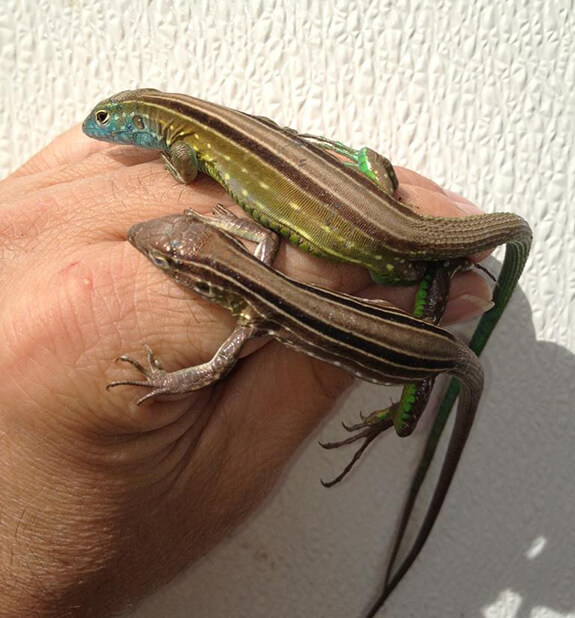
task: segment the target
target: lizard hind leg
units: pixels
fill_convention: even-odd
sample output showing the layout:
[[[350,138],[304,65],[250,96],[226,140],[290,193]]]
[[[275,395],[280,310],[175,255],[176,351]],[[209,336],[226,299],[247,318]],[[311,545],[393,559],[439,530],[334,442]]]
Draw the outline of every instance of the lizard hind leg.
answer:
[[[351,444],[359,440],[363,441],[341,473],[333,479],[329,481],[321,481],[322,485],[328,488],[340,482],[351,470],[363,454],[371,442],[383,432],[393,426],[393,413],[394,409],[397,404],[392,404],[388,409],[380,411],[376,411],[365,417],[359,423],[349,426],[343,424],[344,428],[349,432],[358,432],[353,435],[345,439],[335,442],[319,443],[322,448],[328,449],[332,449]]]
[[[351,470],[374,439],[393,425],[398,436],[405,437],[413,432],[422,413],[425,408],[434,382],[434,377],[406,385],[403,390],[402,395],[399,401],[391,404],[387,409],[377,410],[362,418],[360,422],[350,426],[343,424],[344,428],[351,433],[356,432],[352,436],[336,442],[320,443],[323,448],[332,449],[351,444],[359,440],[364,440],[340,474],[330,481],[321,481],[325,487],[330,487],[340,482]]]
[[[299,137],[322,149],[336,154],[345,158],[344,164],[355,169],[368,178],[377,186],[388,195],[392,196],[399,185],[399,182],[392,164],[386,157],[368,147],[363,147],[357,150],[347,146],[341,142],[323,137],[306,133],[304,134],[299,134]]]

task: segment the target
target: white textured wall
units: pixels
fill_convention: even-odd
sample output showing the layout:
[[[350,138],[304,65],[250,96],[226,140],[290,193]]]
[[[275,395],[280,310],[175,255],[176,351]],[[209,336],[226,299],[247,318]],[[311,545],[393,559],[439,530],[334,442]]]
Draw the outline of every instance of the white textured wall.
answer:
[[[574,119],[575,61],[573,2],[414,1],[196,1],[190,0],[87,2],[80,0],[3,0],[0,18],[0,174],[7,174],[62,130],[83,118],[95,101],[127,87],[148,86],[184,92],[274,118],[281,123],[380,149],[397,164],[411,167],[468,196],[487,210],[513,210],[531,221],[535,232],[535,248],[520,287],[484,357],[488,383],[477,423],[443,512],[417,564],[388,604],[387,617],[561,618],[575,615],[575,386],[575,327]],[[420,440],[382,439],[344,485],[327,492],[318,482],[339,470],[349,453],[322,452],[315,440],[341,436],[339,421],[388,403],[390,394],[385,389],[361,387],[303,448],[272,498],[241,530],[175,583],[135,610],[134,617],[356,617],[374,594],[381,578],[388,545]]]

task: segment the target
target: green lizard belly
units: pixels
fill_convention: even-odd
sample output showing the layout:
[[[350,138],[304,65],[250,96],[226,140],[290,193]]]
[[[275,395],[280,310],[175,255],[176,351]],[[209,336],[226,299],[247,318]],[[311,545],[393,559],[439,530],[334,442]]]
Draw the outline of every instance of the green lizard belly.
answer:
[[[360,227],[351,224],[338,214],[338,205],[325,200],[312,199],[305,191],[271,168],[249,166],[249,162],[226,161],[223,157],[208,161],[200,160],[200,170],[215,179],[247,214],[262,225],[276,232],[292,244],[314,255],[330,260],[356,264],[368,269],[375,282],[390,285],[401,285],[410,284],[421,279],[424,269],[423,264],[389,252],[372,236],[362,231]]]

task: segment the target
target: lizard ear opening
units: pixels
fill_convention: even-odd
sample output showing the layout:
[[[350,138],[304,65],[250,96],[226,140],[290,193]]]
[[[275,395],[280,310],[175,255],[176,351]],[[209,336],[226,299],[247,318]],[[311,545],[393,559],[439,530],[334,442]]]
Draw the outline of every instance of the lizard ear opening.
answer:
[[[206,282],[202,281],[198,281],[194,284],[193,288],[198,294],[205,295],[211,295],[212,291],[211,286]]]

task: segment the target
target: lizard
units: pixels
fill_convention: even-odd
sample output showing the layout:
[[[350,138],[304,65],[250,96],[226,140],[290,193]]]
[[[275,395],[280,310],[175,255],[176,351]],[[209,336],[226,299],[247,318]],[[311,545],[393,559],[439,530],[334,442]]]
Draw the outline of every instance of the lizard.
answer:
[[[145,89],[122,92],[97,104],[84,122],[84,132],[93,138],[159,150],[169,171],[180,182],[189,183],[201,172],[212,176],[249,215],[302,249],[320,257],[361,265],[380,283],[397,285],[420,283],[414,315],[437,323],[443,314],[451,275],[467,266],[466,256],[507,244],[504,264],[493,294],[494,307],[481,318],[469,346],[479,355],[503,312],[525,264],[531,243],[531,228],[522,218],[512,213],[494,213],[455,218],[422,216],[393,196],[398,181],[389,160],[368,148],[355,151],[338,142],[284,128],[267,118],[254,116],[185,95]],[[360,439],[365,441],[348,466],[327,486],[342,479],[371,441],[388,427],[388,416],[392,414],[396,432],[403,436],[412,432],[430,394],[433,379],[405,385],[401,400],[386,409],[377,411],[349,429],[358,432],[349,439],[323,445],[331,448]],[[392,567],[416,493],[459,389],[457,380],[451,382],[438,415],[437,428],[416,473],[393,552]],[[230,224],[223,218],[219,223],[225,230]],[[332,153],[345,157],[339,161]]]
[[[128,355],[120,356],[121,360],[134,366],[144,377],[139,380],[118,380],[108,384],[107,389],[128,385],[149,388],[149,392],[138,400],[138,405],[157,397],[179,397],[209,385],[227,375],[239,360],[243,346],[253,338],[268,336],[295,350],[335,365],[363,380],[379,384],[418,382],[446,373],[458,379],[461,389],[455,422],[442,470],[416,542],[423,546],[432,528],[446,495],[471,428],[483,389],[483,371],[476,355],[464,343],[442,328],[414,317],[384,301],[367,300],[292,280],[271,267],[278,243],[266,244],[264,235],[269,232],[254,232],[258,247],[254,256],[233,236],[214,226],[211,218],[187,210],[185,215],[171,215],[136,224],[127,232],[130,243],[174,281],[199,295],[228,309],[237,320],[235,328],[208,362],[169,372],[147,346],[147,367]],[[220,207],[218,215],[232,221],[236,216]],[[389,413],[385,421],[389,428],[394,422]]]

